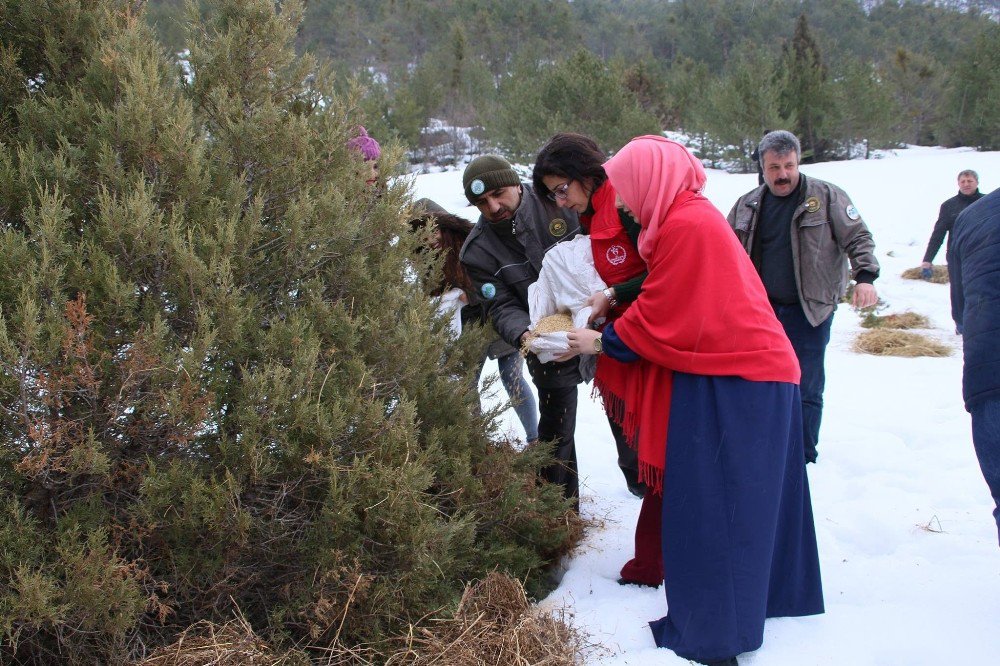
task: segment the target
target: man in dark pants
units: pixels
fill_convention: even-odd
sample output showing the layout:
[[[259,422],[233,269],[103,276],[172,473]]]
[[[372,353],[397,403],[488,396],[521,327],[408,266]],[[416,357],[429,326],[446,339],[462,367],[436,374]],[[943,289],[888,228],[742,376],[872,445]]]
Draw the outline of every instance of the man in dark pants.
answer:
[[[528,287],[537,280],[545,252],[557,243],[572,239],[580,230],[577,214],[537,194],[529,184],[522,182],[505,158],[487,154],[470,162],[463,175],[463,186],[467,198],[482,214],[461,249],[460,260],[468,271],[474,287],[484,300],[494,327],[501,338],[516,348],[521,348],[530,321],[527,294]],[[564,495],[578,503],[578,477],[574,435],[577,409],[577,385],[594,377],[593,357],[541,364],[534,354],[528,354],[527,364],[539,398],[539,440],[555,443],[553,464],[542,470],[542,478],[563,486]]]
[[[952,231],[949,259],[951,296],[956,325],[964,330],[963,398],[972,418],[972,436],[977,458],[995,504],[993,513],[1000,537],[1000,347],[997,343],[997,331],[1000,327],[1000,188],[966,208],[958,216]]]
[[[792,344],[801,367],[802,375],[800,386],[806,462],[816,462],[825,384],[825,350],[829,341],[834,311],[845,291],[848,282],[847,259],[850,263],[855,283],[851,304],[861,309],[875,305],[878,299],[873,283],[879,272],[871,234],[847,195],[835,185],[801,174],[798,169],[801,151],[798,139],[790,132],[779,130],[766,134],[758,146],[764,184],[740,198],[729,213],[728,220],[756,267],[776,314]]]
[[[959,174],[957,179],[959,191],[955,196],[948,199],[940,206],[938,219],[935,224],[926,249],[922,264],[922,276],[926,279],[930,279],[932,275],[933,260],[947,235],[946,256],[946,263],[950,254],[953,236],[952,229],[956,219],[963,210],[983,196],[978,189],[978,174],[971,170],[964,170]],[[952,319],[960,319],[959,313],[955,312],[953,303]],[[956,329],[956,333],[963,333],[960,324]]]

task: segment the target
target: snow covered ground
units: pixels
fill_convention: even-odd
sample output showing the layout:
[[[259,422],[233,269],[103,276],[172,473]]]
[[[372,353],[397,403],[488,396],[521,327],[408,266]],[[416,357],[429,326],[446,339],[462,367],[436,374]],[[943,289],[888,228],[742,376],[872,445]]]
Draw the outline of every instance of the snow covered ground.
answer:
[[[762,649],[740,656],[740,664],[760,666],[860,666],[1000,664],[1000,557],[992,501],[974,455],[969,418],[961,400],[962,348],[950,317],[948,286],[900,278],[901,272],[920,263],[941,202],[957,193],[956,176],[962,168],[978,170],[983,194],[1000,186],[1000,152],[981,153],[965,149],[910,147],[873,160],[804,165],[801,172],[833,182],[845,189],[873,232],[882,273],[875,286],[887,306],[880,314],[911,310],[929,316],[934,327],[926,332],[954,348],[949,358],[881,358],[852,352],[853,339],[861,330],[857,313],[842,305],[837,312],[827,356],[827,383],[818,464],[808,466],[823,576],[827,613],[817,617],[768,620]],[[628,493],[615,461],[615,449],[602,408],[590,396],[590,386],[581,386],[576,435],[581,478],[581,511],[597,525],[571,559],[561,584],[540,606],[564,610],[598,647],[587,663],[606,666],[690,663],[654,645],[647,623],[666,614],[664,591],[617,585],[618,570],[632,554],[634,526],[640,502]],[[463,197],[460,170],[416,176],[415,197],[430,197],[450,211],[474,220],[479,216]],[[710,171],[706,194],[723,213],[756,184],[756,176]],[[515,415],[508,409],[504,426],[521,433]],[[484,373],[496,373],[496,364],[488,364]],[[943,247],[934,263],[944,263]]]

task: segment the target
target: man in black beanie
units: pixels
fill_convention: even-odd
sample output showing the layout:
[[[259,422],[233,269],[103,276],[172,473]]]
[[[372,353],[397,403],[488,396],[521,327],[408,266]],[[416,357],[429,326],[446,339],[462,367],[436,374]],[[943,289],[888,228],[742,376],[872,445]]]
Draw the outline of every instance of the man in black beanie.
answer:
[[[520,349],[530,321],[527,292],[529,286],[537,280],[545,252],[556,244],[573,238],[580,230],[577,213],[559,206],[544,195],[535,192],[530,184],[522,183],[508,161],[497,155],[485,155],[471,161],[463,173],[463,187],[467,198],[482,214],[461,249],[460,260],[469,272],[474,288],[483,299],[494,327],[502,339]],[[593,378],[593,356],[587,355],[564,362],[540,363],[534,354],[527,354],[528,369],[538,391],[540,420],[538,430],[540,440],[554,443],[554,463],[541,471],[543,479],[563,486],[565,496],[578,505],[578,478],[574,436],[577,406],[577,384]]]

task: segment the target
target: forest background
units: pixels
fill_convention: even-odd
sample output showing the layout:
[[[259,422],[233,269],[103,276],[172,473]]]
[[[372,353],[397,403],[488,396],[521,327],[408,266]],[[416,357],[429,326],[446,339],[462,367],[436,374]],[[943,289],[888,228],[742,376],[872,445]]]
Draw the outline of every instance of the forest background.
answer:
[[[364,105],[373,136],[395,139],[410,149],[411,162],[445,164],[491,149],[527,161],[550,135],[568,127],[592,135],[610,152],[638,134],[675,129],[694,139],[708,165],[751,170],[750,154],[756,141],[768,128],[790,128],[802,139],[806,162],[867,156],[870,150],[906,144],[1000,148],[1000,5],[994,0],[904,1],[854,0],[525,0],[498,3],[481,0],[309,0],[296,48],[329,59],[344,76],[367,88]],[[179,15],[185,0],[150,0],[149,16],[165,45],[182,50]]]

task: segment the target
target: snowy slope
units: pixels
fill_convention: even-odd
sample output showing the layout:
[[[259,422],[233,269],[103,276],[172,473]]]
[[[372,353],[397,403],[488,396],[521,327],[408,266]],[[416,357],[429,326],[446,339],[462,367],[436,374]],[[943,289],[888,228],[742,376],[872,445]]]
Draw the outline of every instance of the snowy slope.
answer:
[[[971,150],[912,147],[876,159],[803,166],[803,173],[831,181],[846,190],[873,232],[883,273],[876,284],[887,313],[912,310],[929,316],[934,327],[927,332],[955,348],[951,358],[881,358],[853,353],[851,345],[860,328],[858,315],[846,306],[837,311],[827,355],[827,385],[818,464],[808,466],[828,611],[818,617],[768,620],[762,649],[740,657],[740,663],[759,666],[1000,664],[1000,556],[990,497],[973,452],[969,419],[961,401],[961,338],[953,334],[947,286],[900,278],[902,270],[919,265],[941,202],[957,192],[956,174],[967,167],[978,171],[984,194],[1000,186],[1000,153],[979,153]],[[595,665],[688,664],[669,650],[656,649],[646,623],[666,613],[663,591],[616,585],[619,567],[632,555],[632,532],[640,502],[628,493],[615,461],[615,450],[601,406],[590,397],[590,386],[581,386],[577,439],[581,478],[581,511],[596,523],[580,550],[567,562],[568,570],[559,588],[540,604],[545,608],[565,608],[592,642],[600,645],[587,662]],[[463,199],[460,170],[415,177],[415,197],[430,197],[449,210],[475,221],[478,213]],[[706,195],[726,214],[739,196],[756,185],[756,176],[710,171]],[[521,429],[510,409],[504,423],[515,434]],[[935,263],[944,263],[943,247]],[[494,363],[484,373],[497,372]]]

